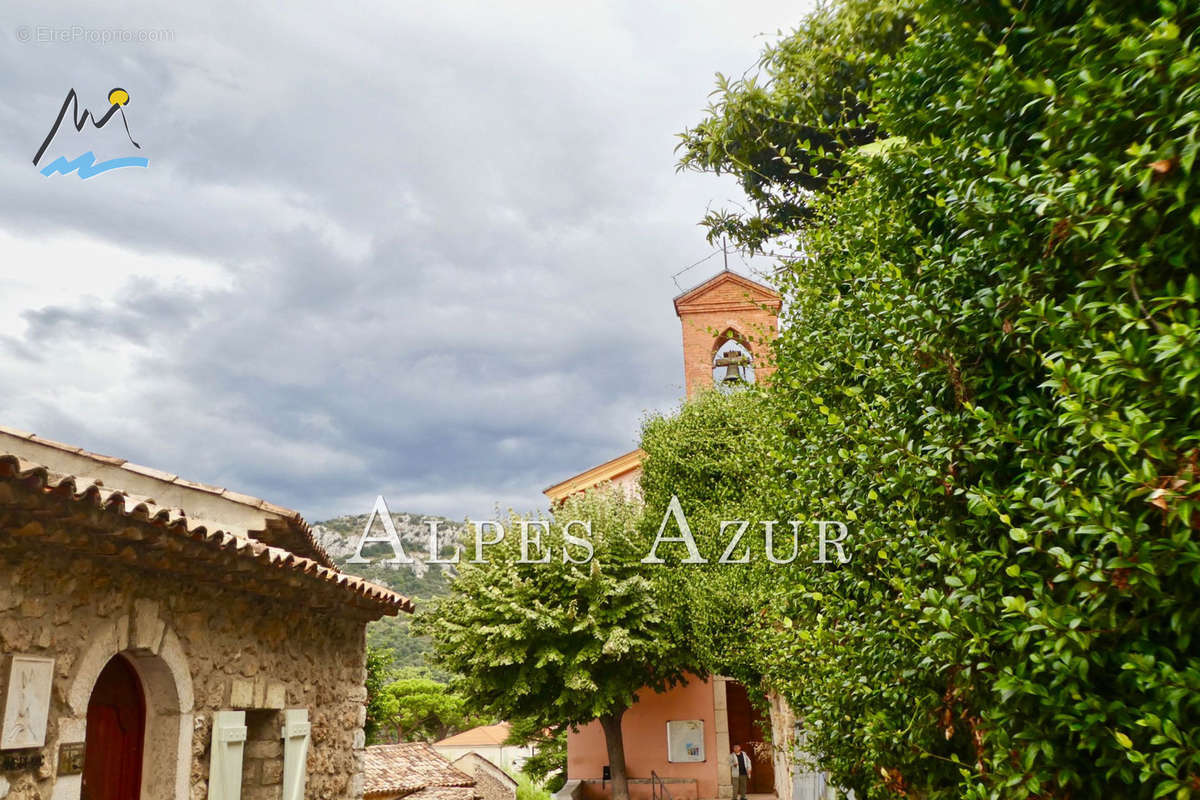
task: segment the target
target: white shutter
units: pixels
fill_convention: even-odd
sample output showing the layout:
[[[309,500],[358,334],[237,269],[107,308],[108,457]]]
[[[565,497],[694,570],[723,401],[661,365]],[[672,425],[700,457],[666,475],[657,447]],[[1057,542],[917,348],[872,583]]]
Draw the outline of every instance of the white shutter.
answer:
[[[307,709],[290,709],[284,711],[284,721],[282,733],[284,757],[283,766],[283,787],[282,800],[304,800],[307,757],[311,731]]]
[[[213,714],[210,765],[208,789],[208,800],[240,800],[241,793],[243,754],[247,733],[244,711],[218,711]]]

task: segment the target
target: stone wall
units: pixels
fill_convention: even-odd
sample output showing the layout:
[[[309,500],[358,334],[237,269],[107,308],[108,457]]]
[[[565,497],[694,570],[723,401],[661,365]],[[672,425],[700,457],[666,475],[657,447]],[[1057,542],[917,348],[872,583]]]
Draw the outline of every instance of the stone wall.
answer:
[[[776,793],[778,800],[793,800],[793,773],[795,769],[793,753],[796,745],[795,736],[796,717],[789,704],[778,693],[768,692],[769,711],[771,726],[771,738],[775,746],[773,752],[776,781]]]
[[[130,656],[147,694],[147,743],[158,755],[143,778],[143,797],[201,800],[207,796],[212,712],[223,709],[307,708],[312,726],[305,797],[338,800],[360,799],[365,691],[365,618],[337,607],[315,610],[300,602],[251,593],[256,576],[248,569],[233,586],[203,582],[127,564],[117,552],[108,557],[71,555],[35,537],[24,539],[0,529],[0,654],[52,655],[56,660],[46,745],[38,750],[0,751],[0,797],[9,800],[70,800],[79,796],[79,776],[55,778],[59,744],[84,741],[87,700],[98,672],[117,651]],[[255,744],[253,761],[259,790],[246,798],[279,797],[269,744]],[[42,756],[42,766],[5,769],[4,756]]]
[[[241,800],[280,800],[282,796],[283,772],[283,745],[279,735],[283,722],[283,716],[279,711],[265,710],[247,711],[247,736],[244,753]]]
[[[476,782],[476,795],[484,800],[515,800],[517,789],[517,782],[500,767],[477,753],[470,752],[454,760],[453,765],[474,778]]]
[[[776,792],[778,800],[825,800],[832,795],[823,773],[816,769],[813,757],[805,752],[802,732],[798,735],[797,717],[785,699],[776,693],[768,692],[772,734],[772,739],[776,744],[775,748]]]

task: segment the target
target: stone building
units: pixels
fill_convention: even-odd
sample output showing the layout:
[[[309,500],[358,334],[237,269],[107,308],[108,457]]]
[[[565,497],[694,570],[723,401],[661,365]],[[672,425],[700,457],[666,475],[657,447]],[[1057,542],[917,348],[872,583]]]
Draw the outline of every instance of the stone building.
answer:
[[[507,772],[488,759],[476,752],[468,752],[452,760],[453,766],[474,778],[476,782],[476,793],[483,800],[515,800],[518,784],[516,780]]]
[[[407,598],[336,570],[298,513],[261,500],[7,429],[0,429],[0,798],[7,800],[301,800],[356,800],[363,796],[365,626],[382,615],[412,610]]]

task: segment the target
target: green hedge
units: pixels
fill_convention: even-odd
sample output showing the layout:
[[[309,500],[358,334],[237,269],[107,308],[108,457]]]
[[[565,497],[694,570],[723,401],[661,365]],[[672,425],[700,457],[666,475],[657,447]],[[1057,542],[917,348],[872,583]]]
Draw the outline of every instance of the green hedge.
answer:
[[[835,780],[866,798],[1200,798],[1200,500],[1200,231],[1200,206],[1194,170],[1200,115],[1197,3],[1083,2],[915,2],[904,46],[871,60],[868,119],[890,138],[882,145],[837,153],[845,170],[809,201],[814,217],[780,233],[805,253],[783,274],[786,320],[766,425],[783,433],[767,473],[779,514],[848,520],[855,531],[855,558],[847,567],[778,570],[763,623],[752,631],[758,671],[794,703]]]

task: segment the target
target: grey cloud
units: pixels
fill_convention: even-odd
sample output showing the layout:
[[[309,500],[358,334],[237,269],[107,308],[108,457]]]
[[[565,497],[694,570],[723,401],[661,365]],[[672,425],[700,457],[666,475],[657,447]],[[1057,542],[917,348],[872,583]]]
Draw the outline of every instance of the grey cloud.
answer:
[[[176,40],[147,46],[0,45],[0,182],[0,229],[46,244],[47,264],[6,264],[1,269],[79,270],[53,261],[55,236],[77,233],[166,259],[182,256],[220,265],[226,285],[196,286],[136,274],[103,297],[77,297],[65,279],[61,298],[49,306],[28,308],[0,340],[0,383],[14,387],[3,422],[295,506],[313,518],[363,510],[381,492],[396,510],[481,517],[499,506],[540,506],[542,487],[634,447],[641,413],[675,403],[683,380],[670,274],[707,249],[695,224],[707,203],[734,193],[728,181],[674,174],[674,133],[699,117],[715,70],[738,70],[752,63],[760,46],[753,33],[793,24],[799,9],[765,0],[760,5],[528,4],[388,4],[330,17],[319,5],[293,4],[284,15],[240,4],[209,11],[134,5],[99,16],[87,6],[18,4],[9,18],[27,24],[84,24],[171,28]],[[92,179],[41,178],[28,162],[67,86],[75,86],[95,106],[113,84],[130,89],[129,123],[152,165]]]

